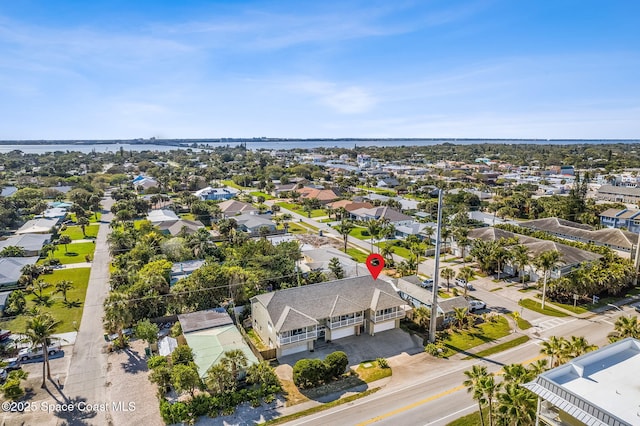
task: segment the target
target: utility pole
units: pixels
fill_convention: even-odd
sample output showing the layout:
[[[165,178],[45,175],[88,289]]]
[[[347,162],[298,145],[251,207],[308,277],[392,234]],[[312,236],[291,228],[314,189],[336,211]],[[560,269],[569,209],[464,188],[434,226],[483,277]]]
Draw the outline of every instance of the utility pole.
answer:
[[[635,258],[634,266],[635,272],[634,279],[633,283],[634,287],[637,286],[638,282],[638,277],[640,262],[640,230],[639,228],[638,239],[636,242],[635,249],[636,247]],[[633,249],[633,244],[632,247]]]
[[[438,195],[438,205],[437,224],[436,235],[435,258],[435,263],[433,277],[433,287],[432,289],[433,293],[431,309],[429,340],[430,343],[435,343],[436,337],[437,308],[439,283],[439,269],[440,253],[441,239],[442,217],[443,190],[439,188]]]

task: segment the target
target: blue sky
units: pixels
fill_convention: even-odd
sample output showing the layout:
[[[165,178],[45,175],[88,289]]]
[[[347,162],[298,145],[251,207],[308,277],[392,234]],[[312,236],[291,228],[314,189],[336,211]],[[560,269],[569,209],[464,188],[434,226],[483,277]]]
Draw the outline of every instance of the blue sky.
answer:
[[[640,2],[635,0],[603,1],[582,0],[524,1],[505,0],[271,1],[15,1],[0,2],[0,139],[70,139],[239,137],[372,137],[549,138],[640,138]]]

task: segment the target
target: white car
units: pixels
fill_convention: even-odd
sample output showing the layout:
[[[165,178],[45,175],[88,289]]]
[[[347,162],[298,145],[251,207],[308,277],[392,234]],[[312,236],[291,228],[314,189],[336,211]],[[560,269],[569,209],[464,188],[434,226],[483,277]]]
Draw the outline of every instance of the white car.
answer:
[[[38,348],[25,348],[20,350],[17,357],[21,361],[25,361],[42,356],[43,354],[41,346],[36,347]],[[61,350],[60,343],[52,343],[47,348],[47,352],[49,356],[54,355]]]
[[[478,300],[473,300],[469,301],[469,311],[472,312],[478,310],[487,308],[486,307],[486,303],[482,301]]]

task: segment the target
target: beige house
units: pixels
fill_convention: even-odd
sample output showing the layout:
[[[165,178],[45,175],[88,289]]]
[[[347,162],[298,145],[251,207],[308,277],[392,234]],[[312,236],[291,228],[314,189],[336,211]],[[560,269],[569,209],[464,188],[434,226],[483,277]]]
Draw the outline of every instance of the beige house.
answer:
[[[315,342],[319,340],[330,341],[365,333],[372,335],[387,330],[398,328],[400,319],[405,316],[404,301],[399,297],[391,284],[380,279],[374,280],[369,276],[362,276],[285,289],[256,296],[251,299],[253,328],[267,346],[277,349],[277,356],[279,357],[314,349]]]

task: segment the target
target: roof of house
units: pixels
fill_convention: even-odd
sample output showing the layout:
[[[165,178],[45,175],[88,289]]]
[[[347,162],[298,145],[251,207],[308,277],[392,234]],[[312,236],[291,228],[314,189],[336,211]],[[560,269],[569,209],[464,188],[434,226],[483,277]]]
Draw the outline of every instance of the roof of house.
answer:
[[[256,296],[251,301],[260,303],[265,307],[278,332],[291,330],[311,325],[310,319],[315,321],[332,316],[332,312],[356,312],[368,308],[379,310],[404,305],[402,299],[398,297],[392,285],[381,279],[373,280],[369,275],[338,280],[285,289]],[[351,310],[347,311],[351,302]]]
[[[176,213],[171,210],[165,209],[160,209],[156,210],[152,210],[147,214],[147,219],[153,223],[158,223],[165,222],[176,221],[180,220]]]
[[[412,298],[419,301],[424,304],[431,306],[433,299],[433,292],[430,290],[422,287],[422,280],[416,275],[415,275],[398,278],[396,285],[398,290],[408,295]],[[462,296],[453,297],[445,299],[438,297],[438,311],[441,313],[453,312],[453,308],[468,307],[468,301]]]
[[[4,249],[5,247],[14,246],[20,247],[27,251],[39,251],[42,249],[43,245],[50,241],[51,237],[51,234],[23,234],[21,235],[16,235],[0,241],[0,250]]]
[[[43,217],[48,218],[59,218],[64,217],[67,213],[67,209],[62,207],[53,207],[45,210],[42,214]]]
[[[627,425],[638,424],[638,401],[640,401],[640,389],[638,375],[628,373],[640,371],[640,340],[627,338],[576,358],[560,366],[540,374],[534,381],[524,384],[525,387],[584,424],[601,426],[610,425]]]
[[[12,257],[0,258],[0,285],[5,284],[12,284],[17,282],[22,273],[22,268],[26,265],[34,265],[39,259],[38,255],[33,257]]]
[[[380,206],[369,209],[365,209],[363,208],[352,211],[351,213],[357,216],[365,218],[385,219],[391,222],[409,221],[413,219],[409,216],[387,206]]]
[[[595,230],[591,226],[568,221],[556,218],[545,218],[519,223],[519,225],[525,227],[562,235],[565,235],[580,239],[586,242],[591,241],[597,243],[626,248],[630,250],[638,241],[638,235],[625,230],[610,228]]]
[[[206,196],[210,194],[214,194],[235,195],[240,192],[238,189],[227,186],[227,187],[218,188],[214,188],[209,186],[209,187],[204,188],[197,191],[193,194],[199,197]]]
[[[198,229],[204,228],[204,224],[202,222],[183,219],[181,219],[175,222],[171,221],[167,222],[161,222],[158,226],[160,230],[168,230],[170,234],[175,236],[180,233],[184,227],[186,234],[191,234],[196,233]]]
[[[443,299],[438,301],[438,306],[442,311],[447,312],[453,312],[455,308],[469,308],[469,303],[465,297],[461,296],[451,297],[452,298]]]
[[[224,308],[214,308],[212,309],[177,315],[184,333],[187,333],[195,331],[228,325],[233,323],[231,318]]]
[[[14,186],[8,186],[4,187],[1,187],[0,190],[0,197],[8,197],[12,195],[16,192],[17,192],[18,188]]]
[[[517,237],[520,244],[526,246],[529,250],[529,256],[535,257],[546,251],[553,250],[559,251],[562,255],[559,263],[562,265],[571,265],[587,261],[592,261],[601,258],[601,255],[574,247],[552,241],[539,239],[506,231],[498,228],[489,227],[474,229],[469,232],[469,238],[495,241],[501,238],[507,238]]]
[[[361,208],[373,208],[373,204],[366,202],[357,202],[350,200],[339,200],[329,204],[330,207],[334,209],[344,208],[348,211],[352,211]]]
[[[296,190],[296,191],[301,194],[301,198],[306,198],[310,199],[314,198],[323,201],[331,201],[340,197],[334,190],[330,189],[320,189],[308,187],[304,187]]]
[[[49,233],[53,227],[57,225],[60,219],[54,218],[40,218],[38,219],[33,219],[28,221],[21,227],[16,231],[16,234],[39,233]]]
[[[186,340],[189,347],[193,350],[195,363],[197,367],[200,377],[206,376],[207,370],[213,365],[217,364],[224,356],[225,352],[233,350],[241,350],[247,358],[249,366],[258,362],[258,360],[244,340],[238,329],[233,325],[224,325],[216,327],[192,332],[188,332],[184,334]]]
[[[605,184],[598,189],[598,193],[616,194],[623,195],[640,196],[640,188],[629,187],[621,186],[616,186]]]
[[[221,202],[217,205],[223,213],[232,213],[234,214],[239,213],[252,212],[256,212],[259,210],[251,204],[235,200],[228,200]]]
[[[271,227],[275,227],[275,223],[271,219],[270,215],[262,215],[244,214],[240,214],[242,215],[232,217],[236,220],[238,225],[242,225],[249,229],[259,228],[263,226]]]
[[[618,217],[618,213],[619,214],[627,209],[622,209],[610,208],[600,213],[599,217]]]

